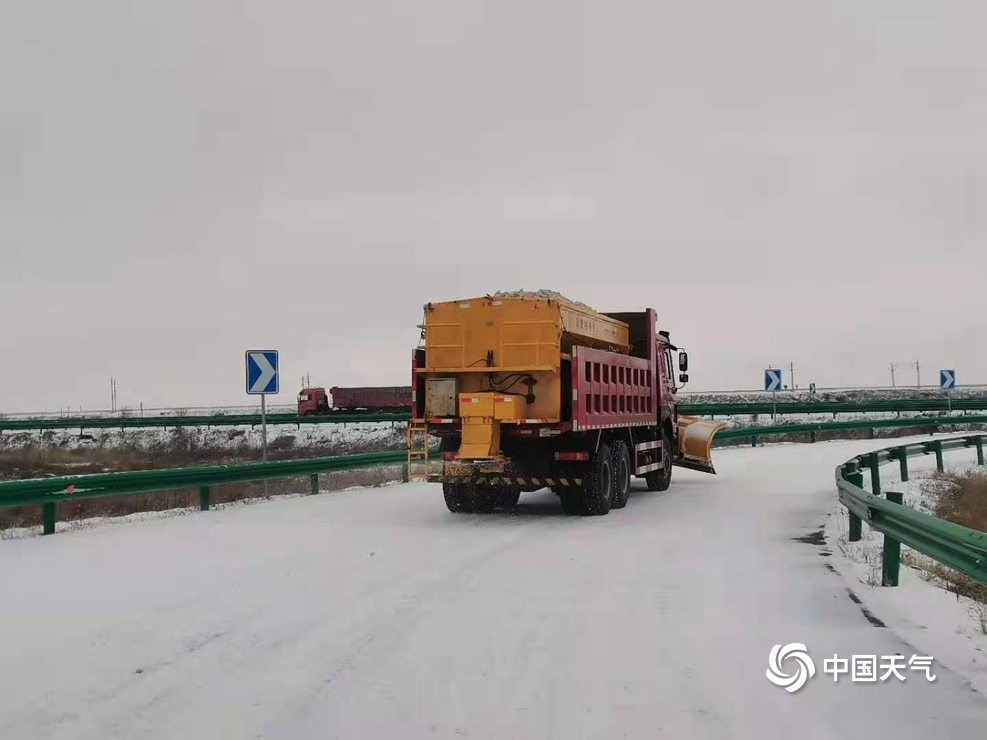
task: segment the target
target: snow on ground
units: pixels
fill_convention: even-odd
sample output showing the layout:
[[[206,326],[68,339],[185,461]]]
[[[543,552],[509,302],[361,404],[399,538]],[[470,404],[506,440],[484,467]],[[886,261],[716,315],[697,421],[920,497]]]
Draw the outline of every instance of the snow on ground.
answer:
[[[824,536],[835,548],[834,564],[856,591],[869,609],[881,615],[881,619],[920,649],[945,662],[967,678],[980,691],[987,694],[987,606],[950,592],[923,577],[925,570],[907,565],[903,560],[911,555],[918,563],[935,563],[931,559],[903,545],[901,549],[903,558],[897,587],[881,587],[883,535],[864,524],[862,540],[854,543],[848,542],[848,518],[846,509],[836,502],[827,520]],[[909,459],[909,481],[902,482],[897,462],[881,466],[881,491],[893,490],[903,492],[905,505],[934,516],[935,495],[923,481],[923,477],[936,471],[935,454]],[[972,449],[944,452],[945,470],[959,473],[976,467],[976,452]],[[872,443],[874,449],[930,439],[928,435],[916,438]],[[871,491],[870,474],[865,472],[864,487]],[[938,439],[954,435],[936,435]]]
[[[922,388],[902,386],[895,388],[819,388],[815,394],[802,389],[772,393],[755,390],[717,391],[691,391],[683,388],[677,393],[682,404],[695,403],[739,403],[776,401],[780,403],[881,400],[921,398],[934,399],[945,399],[945,393],[937,388],[927,386]],[[149,416],[175,415],[179,410],[187,415],[202,416],[218,414],[259,414],[261,404],[257,403],[238,406],[171,407],[155,408],[127,407],[114,411],[103,409],[68,408],[55,411],[51,410],[0,414],[10,418],[48,418],[120,416],[123,412],[129,416]],[[953,398],[987,398],[987,386],[962,386],[951,391]],[[298,406],[294,403],[269,402],[267,408],[269,413],[293,413]]]
[[[679,396],[685,403],[725,403],[770,402],[774,400],[779,403],[848,402],[870,400],[887,400],[920,398],[944,400],[947,396],[943,390],[926,386],[921,388],[904,386],[893,388],[819,388],[816,393],[810,393],[804,389],[789,391],[780,391],[775,394],[764,391],[680,391]],[[952,398],[987,398],[987,386],[966,386],[955,388],[951,393]]]
[[[101,429],[87,430],[85,436],[80,436],[77,430],[66,430],[7,432],[0,433],[0,450],[15,450],[42,444],[47,447],[63,449],[124,448],[146,451],[179,447],[187,449],[212,449],[227,450],[233,453],[239,450],[261,448],[263,432],[259,424],[255,427],[205,427]],[[405,424],[398,422],[365,422],[359,423],[307,425],[269,425],[267,429],[267,449],[292,448],[349,448],[366,450],[389,448],[406,444]]]
[[[107,409],[89,409],[82,407],[41,411],[6,413],[1,416],[14,419],[26,418],[117,417],[123,416],[142,417],[172,416],[178,414],[185,416],[204,416],[220,414],[230,415],[245,414],[261,414],[261,409],[259,401],[257,403],[239,406],[168,407],[154,408],[145,408],[128,406],[119,408],[115,411]],[[297,410],[297,403],[275,403],[267,402],[267,413],[291,413]]]
[[[77,429],[10,431],[0,432],[0,450],[20,449],[41,445],[63,449],[83,449],[97,447],[109,447],[145,450],[164,449],[176,445],[225,450],[261,449],[262,428],[258,425],[254,427],[246,426],[188,427],[166,428],[87,429],[82,436]],[[388,448],[405,444],[406,425],[402,422],[348,422],[315,424],[268,424],[267,431],[269,449],[283,446],[303,449],[312,448],[342,447],[362,450]],[[773,420],[770,414],[715,417],[726,423],[728,428],[796,424],[833,421],[832,414],[779,415]],[[875,413],[866,415],[840,414],[838,420],[857,418],[879,419],[897,417],[895,413]],[[901,418],[942,418],[942,414],[913,412],[900,414]],[[985,425],[963,426],[964,429],[977,429]],[[963,419],[958,411],[954,416]]]
[[[839,462],[883,443],[860,440],[716,450],[717,477],[676,469],[670,491],[649,494],[637,484],[627,507],[604,517],[565,517],[549,491],[524,494],[516,513],[458,517],[446,511],[438,485],[415,483],[265,501],[252,505],[0,542],[0,630],[5,671],[0,674],[0,725],[11,738],[325,737],[370,738],[714,738],[752,740],[798,735],[807,739],[978,737],[987,721],[987,702],[952,665],[940,663],[942,624],[928,623],[922,632],[902,630],[878,604],[873,613],[892,627],[876,628],[851,598],[826,546],[798,540],[818,531],[835,504],[834,468]],[[825,657],[932,653],[935,682],[907,669],[897,678],[864,686],[823,672]],[[771,683],[765,675],[772,645],[804,642],[817,672],[795,695]],[[871,598],[865,587],[854,583],[853,593]]]

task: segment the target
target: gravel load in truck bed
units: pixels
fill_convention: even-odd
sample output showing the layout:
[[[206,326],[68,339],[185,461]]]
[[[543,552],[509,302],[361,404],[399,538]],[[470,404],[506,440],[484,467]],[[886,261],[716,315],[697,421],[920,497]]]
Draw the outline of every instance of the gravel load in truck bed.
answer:
[[[539,289],[530,291],[526,290],[506,291],[499,291],[493,294],[494,297],[501,297],[523,299],[548,299],[557,300],[582,309],[596,313],[596,310],[584,303],[570,299],[558,292],[546,289]]]

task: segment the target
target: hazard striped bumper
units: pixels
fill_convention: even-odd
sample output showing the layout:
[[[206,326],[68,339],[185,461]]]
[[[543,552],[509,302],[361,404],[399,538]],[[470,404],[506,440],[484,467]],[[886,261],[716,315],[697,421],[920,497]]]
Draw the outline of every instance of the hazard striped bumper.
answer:
[[[504,485],[528,487],[548,487],[552,486],[573,487],[580,487],[584,480],[580,478],[556,477],[535,477],[496,475],[455,476],[439,474],[431,474],[427,477],[429,482],[473,482],[479,485]]]

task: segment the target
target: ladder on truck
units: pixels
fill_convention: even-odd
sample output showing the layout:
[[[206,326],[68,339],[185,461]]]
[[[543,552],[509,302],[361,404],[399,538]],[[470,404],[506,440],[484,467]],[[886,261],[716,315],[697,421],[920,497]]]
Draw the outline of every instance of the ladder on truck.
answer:
[[[409,482],[417,479],[427,480],[429,464],[428,431],[425,421],[409,421],[407,427],[407,448],[408,452],[407,465],[407,478]],[[413,472],[413,465],[416,461],[424,464],[424,470],[420,478],[416,477]],[[416,446],[416,438],[420,434],[420,440]]]

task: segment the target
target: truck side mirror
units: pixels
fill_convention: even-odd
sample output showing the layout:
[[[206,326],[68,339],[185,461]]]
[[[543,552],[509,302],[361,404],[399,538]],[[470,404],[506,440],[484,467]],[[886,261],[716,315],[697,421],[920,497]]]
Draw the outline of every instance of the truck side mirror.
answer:
[[[687,373],[681,373],[679,376],[679,382],[684,385],[688,382],[689,377]]]
[[[684,373],[688,370],[688,354],[684,351],[680,351],[679,356],[679,367],[680,371]]]

